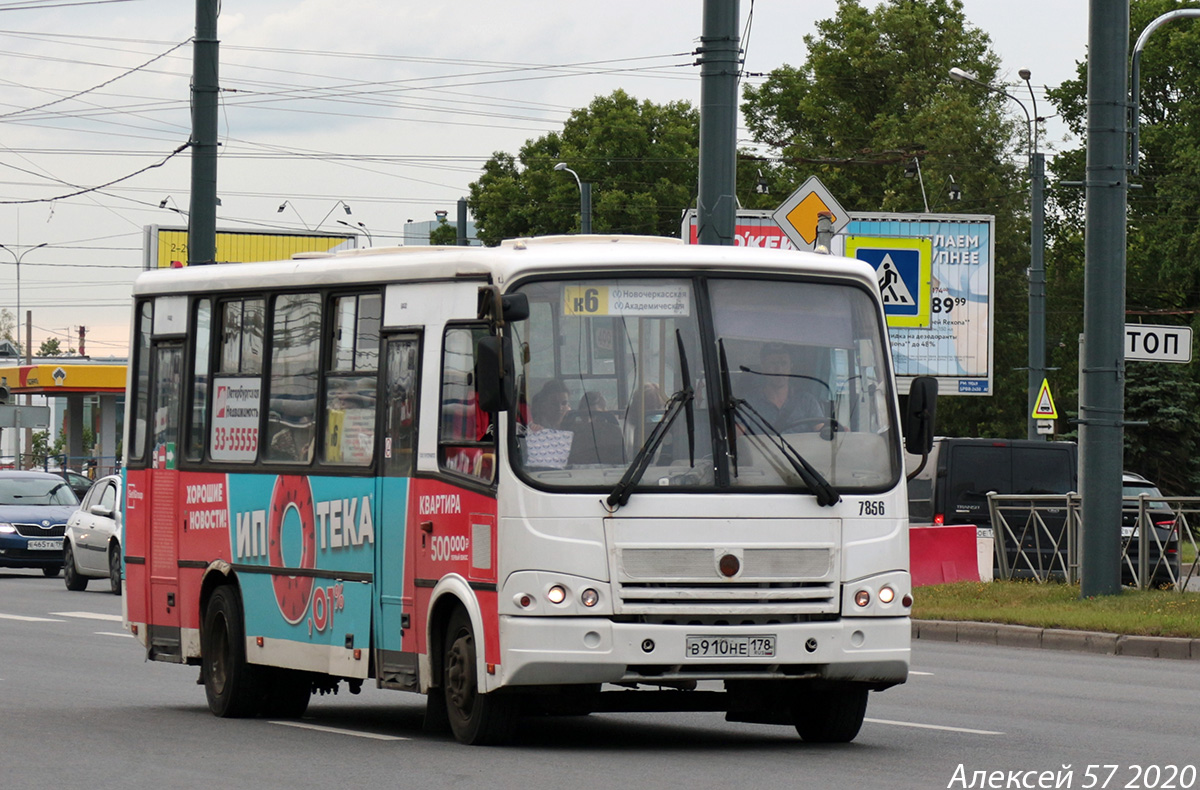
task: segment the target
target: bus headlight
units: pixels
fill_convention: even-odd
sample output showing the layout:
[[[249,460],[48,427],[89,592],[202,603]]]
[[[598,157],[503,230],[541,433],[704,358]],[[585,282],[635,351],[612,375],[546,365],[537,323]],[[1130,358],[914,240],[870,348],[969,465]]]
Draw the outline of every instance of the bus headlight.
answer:
[[[590,608],[595,606],[599,600],[599,596],[596,590],[589,588],[581,592],[580,601],[584,606]]]
[[[564,602],[566,598],[566,589],[561,585],[554,585],[547,590],[546,597],[553,604],[560,604]]]
[[[857,606],[861,607],[865,607],[870,603],[871,597],[869,591],[861,589],[854,594],[854,601]]]
[[[895,591],[889,586],[885,586],[880,589],[878,596],[881,603],[886,604],[890,604],[895,598]]]

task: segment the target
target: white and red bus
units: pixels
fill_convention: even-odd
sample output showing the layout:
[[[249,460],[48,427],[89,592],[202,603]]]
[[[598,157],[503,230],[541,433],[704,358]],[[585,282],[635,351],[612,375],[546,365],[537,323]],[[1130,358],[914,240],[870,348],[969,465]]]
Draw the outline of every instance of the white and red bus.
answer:
[[[806,740],[850,741],[862,723],[868,692],[905,682],[909,664],[911,595],[901,421],[874,271],[861,262],[807,253],[683,245],[676,240],[623,237],[555,237],[512,241],[497,248],[368,249],[292,260],[147,272],[137,279],[126,437],[126,617],[150,659],[199,666],[210,709],[218,716],[299,716],[314,692],[364,684],[426,694],[428,723],[446,725],[464,743],[495,743],[515,733],[523,713],[676,710],[721,711],[731,720],[793,725]],[[925,385],[908,400],[909,447],[928,440],[931,390]]]

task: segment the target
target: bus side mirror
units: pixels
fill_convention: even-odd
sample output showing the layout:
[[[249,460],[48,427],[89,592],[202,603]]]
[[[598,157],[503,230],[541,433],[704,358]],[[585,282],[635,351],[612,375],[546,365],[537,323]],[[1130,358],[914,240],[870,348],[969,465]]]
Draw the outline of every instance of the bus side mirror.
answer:
[[[476,392],[480,407],[487,412],[509,411],[515,400],[515,393],[513,369],[511,354],[511,343],[505,338],[492,335],[482,337],[478,340],[476,350]]]
[[[530,311],[527,293],[515,293],[502,296],[502,311],[503,319],[506,324],[528,319]]]
[[[931,451],[933,444],[937,393],[938,387],[936,378],[925,376],[913,379],[911,385],[904,416],[904,434],[905,448],[908,453],[916,455],[926,455]]]

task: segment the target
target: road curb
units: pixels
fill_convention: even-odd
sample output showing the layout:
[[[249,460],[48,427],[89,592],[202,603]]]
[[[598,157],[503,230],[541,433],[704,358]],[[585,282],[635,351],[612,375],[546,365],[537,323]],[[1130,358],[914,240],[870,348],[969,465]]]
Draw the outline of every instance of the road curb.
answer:
[[[1123,635],[1109,633],[1046,628],[968,621],[942,621],[913,619],[912,624],[912,638],[937,641],[985,644],[1001,646],[1063,650],[1101,654],[1200,661],[1200,639]]]

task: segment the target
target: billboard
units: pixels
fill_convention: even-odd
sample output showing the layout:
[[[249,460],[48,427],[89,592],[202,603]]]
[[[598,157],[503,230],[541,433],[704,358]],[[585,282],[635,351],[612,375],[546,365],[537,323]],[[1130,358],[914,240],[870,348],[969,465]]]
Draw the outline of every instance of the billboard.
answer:
[[[988,215],[849,213],[850,222],[833,240],[833,253],[862,260],[875,267],[883,296],[893,357],[901,392],[906,392],[913,377],[935,376],[941,395],[991,395],[994,387],[994,217]],[[738,246],[796,249],[768,211],[738,210],[734,240]],[[695,210],[686,211],[680,234],[689,243],[697,243]]]
[[[853,213],[844,235],[844,254],[871,263],[879,276],[893,357],[902,392],[907,391],[908,381],[917,376],[933,376],[939,381],[939,394],[992,395],[994,371],[993,340],[994,308],[994,216],[964,215]]]
[[[216,263],[258,262],[290,259],[294,254],[304,252],[330,252],[357,248],[357,237],[354,233],[273,231],[266,233],[260,231],[218,230],[216,234]],[[144,269],[175,268],[188,265],[187,228],[151,225],[144,228]]]

